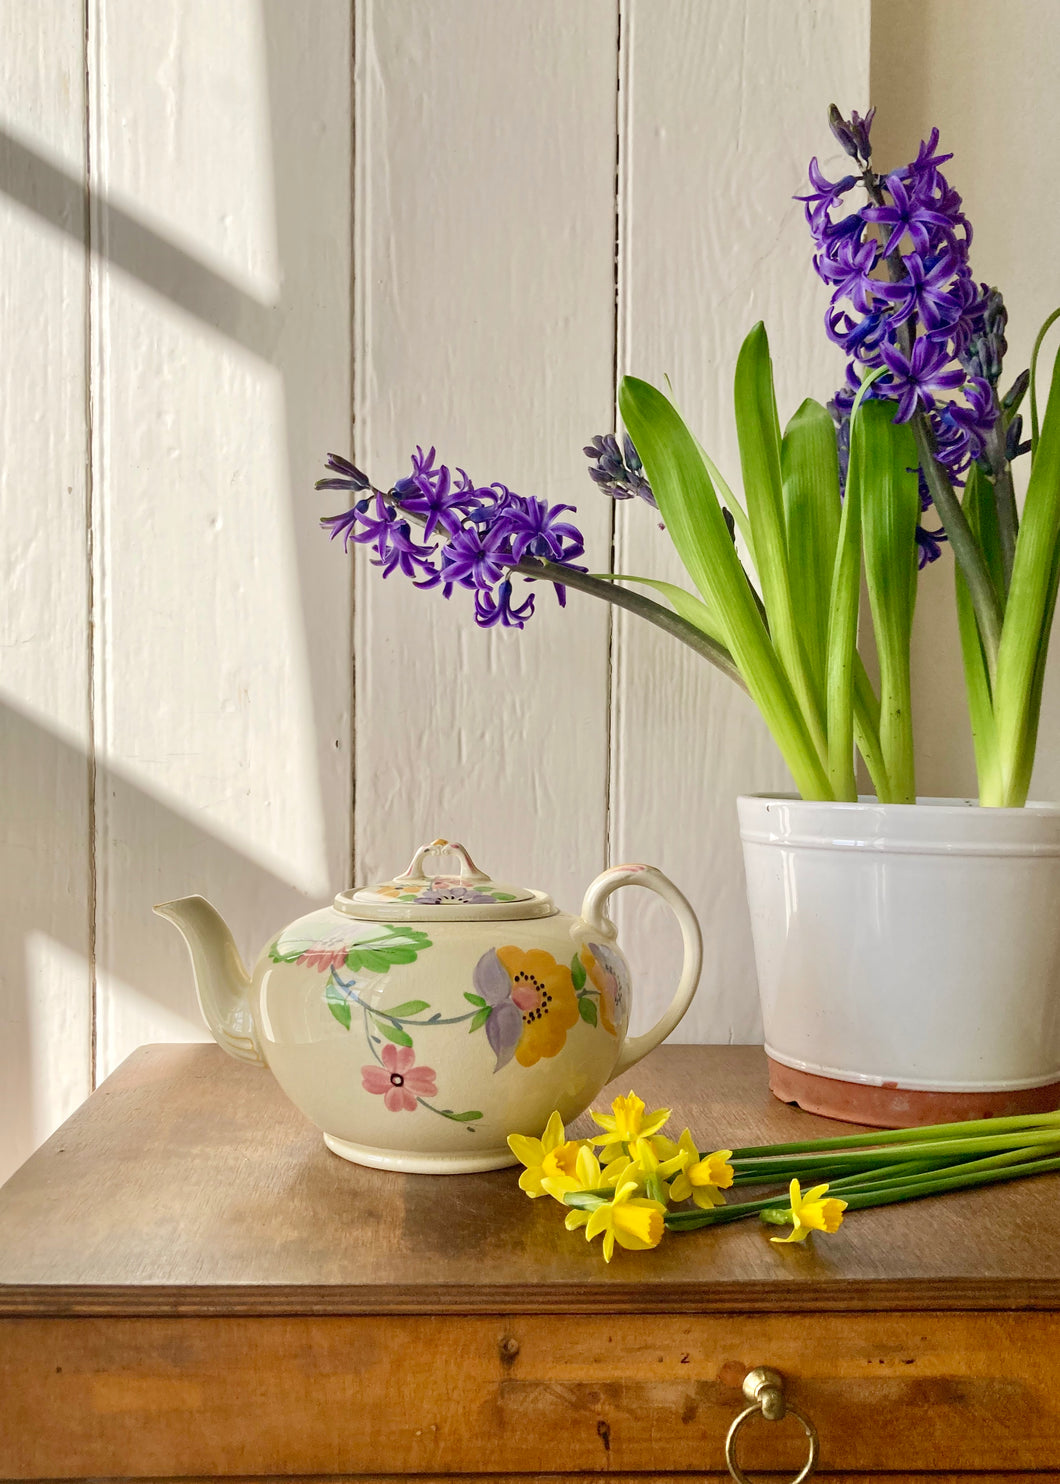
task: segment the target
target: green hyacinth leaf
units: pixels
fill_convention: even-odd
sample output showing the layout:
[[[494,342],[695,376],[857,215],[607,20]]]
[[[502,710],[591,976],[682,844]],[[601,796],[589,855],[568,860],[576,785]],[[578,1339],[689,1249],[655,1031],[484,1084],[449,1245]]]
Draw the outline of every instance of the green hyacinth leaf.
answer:
[[[773,647],[729,533],[718,499],[695,440],[665,396],[647,383],[628,376],[622,380],[619,400],[622,417],[643,461],[669,535],[692,580],[710,607],[725,615],[729,647],[749,690],[792,772],[799,791],[806,798],[828,799],[833,795],[821,759],[807,729],[791,685]]]
[[[824,405],[807,398],[789,422],[782,440],[781,459],[788,567],[792,603],[818,704],[824,706],[829,600],[839,536],[842,503],[840,496],[836,426]]]
[[[598,1014],[596,1002],[589,996],[582,996],[578,1001],[579,1012],[582,1020],[595,1027],[598,1023]]]
[[[571,962],[571,971],[574,988],[576,992],[580,992],[586,983],[586,970],[584,965],[581,960],[580,955],[576,952],[573,956]]]
[[[865,400],[858,413],[864,447],[860,467],[863,546],[866,578],[880,670],[880,740],[893,803],[915,803],[915,781],[911,703],[910,646],[917,581],[917,553],[916,532],[920,514],[916,443],[909,425],[894,422],[896,404],[888,399]]]
[[[999,797],[1000,779],[996,724],[987,664],[969,590],[959,565],[955,563],[954,568],[958,622],[966,690],[980,792],[980,803],[989,806]],[[984,552],[989,569],[995,578],[1000,572],[1000,549],[997,537],[997,511],[990,485],[974,462],[969,468],[962,505],[970,527]]]
[[[1032,466],[1016,547],[1011,587],[998,656],[994,710],[997,721],[1002,803],[1013,808],[1025,804],[1039,719],[1045,656],[1056,604],[1056,575],[1060,542],[1060,354],[1055,358],[1049,395],[1032,460]]]
[[[481,1028],[489,1018],[492,1012],[492,1007],[488,1005],[477,1011],[469,1026],[469,1034],[474,1032]]]

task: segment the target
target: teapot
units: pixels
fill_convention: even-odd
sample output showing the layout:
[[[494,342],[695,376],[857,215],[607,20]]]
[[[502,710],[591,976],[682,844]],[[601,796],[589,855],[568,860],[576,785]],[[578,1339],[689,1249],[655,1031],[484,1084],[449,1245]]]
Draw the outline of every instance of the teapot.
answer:
[[[327,1148],[350,1161],[383,1169],[425,1173],[458,1173],[502,1168],[516,1162],[505,1141],[511,1132],[539,1136],[553,1108],[568,1122],[585,1110],[607,1082],[631,1068],[676,1027],[693,999],[702,965],[699,922],[684,896],[659,870],[640,864],[611,867],[590,883],[578,917],[560,911],[542,891],[498,883],[476,866],[463,845],[438,839],[418,849],[406,871],[385,882],[340,892],[329,905],[296,920],[268,942],[248,974],[224,920],[201,895],[155,905],[154,911],[178,926],[189,948],[201,1011],[215,1039],[231,1056],[270,1069],[291,1101],[322,1130]],[[630,971],[603,906],[614,891],[629,884],[659,893],[678,918],[683,938],[683,965],[672,1003],[650,1032],[629,1038]],[[436,868],[456,860],[460,869],[441,875]]]

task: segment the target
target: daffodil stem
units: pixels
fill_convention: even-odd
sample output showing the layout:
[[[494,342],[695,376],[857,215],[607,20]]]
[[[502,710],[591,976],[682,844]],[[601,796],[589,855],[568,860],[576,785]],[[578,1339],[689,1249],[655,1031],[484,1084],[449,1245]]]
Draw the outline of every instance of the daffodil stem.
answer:
[[[1031,1160],[1008,1168],[961,1172],[944,1178],[934,1177],[895,1184],[884,1189],[850,1192],[845,1198],[849,1209],[862,1209],[942,1193],[947,1191],[1013,1180],[1060,1169],[1060,1156],[1045,1159]]]
[[[929,1163],[915,1166],[915,1170],[906,1169],[901,1173],[885,1173],[881,1171],[874,1176],[864,1174],[833,1182],[830,1186],[830,1193],[843,1192],[857,1192],[890,1186],[905,1186],[915,1182],[912,1177],[922,1175],[931,1180],[940,1180],[977,1172],[1015,1167],[1038,1162],[1045,1151],[1060,1155],[1060,1139],[1048,1145],[1027,1147],[978,1159],[961,1161],[954,1165],[940,1165]],[[893,1166],[890,1171],[902,1171],[902,1166]]]
[[[948,1162],[953,1158],[996,1153],[1032,1145],[1060,1145],[1060,1129],[1027,1130],[994,1136],[977,1136],[925,1141],[898,1149],[828,1151],[827,1158],[819,1161],[791,1156],[738,1162],[734,1154],[731,1164],[740,1175],[756,1174],[762,1183],[776,1182],[792,1176],[818,1179],[825,1168],[840,1173],[844,1168],[851,1174],[883,1167],[895,1162]]]
[[[1023,1129],[1055,1130],[1060,1137],[1060,1112],[1029,1114],[997,1118],[849,1135],[784,1144],[745,1147],[733,1150],[731,1164],[761,1156],[776,1156],[858,1148],[866,1151],[886,1145],[929,1142],[944,1137],[996,1133],[1001,1134]]]
[[[776,1206],[778,1198],[774,1195],[756,1201],[715,1207],[708,1210],[681,1210],[668,1212],[664,1218],[667,1228],[674,1230],[690,1230],[712,1225],[722,1224],[754,1215],[765,1209]]]

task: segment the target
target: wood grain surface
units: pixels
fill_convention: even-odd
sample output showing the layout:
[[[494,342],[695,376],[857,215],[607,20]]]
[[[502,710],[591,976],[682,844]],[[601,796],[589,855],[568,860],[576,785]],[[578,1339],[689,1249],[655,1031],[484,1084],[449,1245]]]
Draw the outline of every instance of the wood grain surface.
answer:
[[[828,1470],[829,1484],[1045,1484],[1054,1475],[1040,1471],[933,1472],[926,1478],[923,1472],[857,1472]],[[587,1473],[462,1474],[458,1475],[423,1474],[417,1475],[417,1484],[599,1484],[600,1472]],[[731,1475],[726,1471],[708,1471],[624,1474],[608,1470],[608,1484],[694,1484],[731,1484]],[[385,1475],[343,1474],[315,1475],[299,1474],[282,1475],[283,1484],[408,1484],[408,1475]],[[756,1471],[756,1479],[763,1484],[790,1484],[793,1470],[789,1468],[783,1473]],[[166,1476],[166,1484],[206,1484],[213,1476]],[[278,1484],[277,1476],[242,1475],[239,1484]],[[97,1475],[92,1484],[119,1484],[119,1479]],[[159,1484],[159,1479],[141,1477],[137,1484]],[[41,1479],[36,1484],[52,1484],[51,1480]]]
[[[745,1405],[740,1386],[749,1369],[767,1363],[782,1373],[789,1402],[810,1417],[822,1436],[823,1468],[1060,1468],[1060,1399],[1051,1377],[1060,1329],[1055,1315],[939,1314],[614,1316],[592,1315],[35,1319],[0,1321],[0,1477],[93,1477],[120,1469],[133,1476],[172,1473],[381,1473],[539,1472],[562,1462],[571,1472],[720,1469],[726,1429]],[[741,1432],[739,1457],[747,1469],[798,1467],[805,1455],[804,1434],[794,1416],[772,1426],[753,1419]]]
[[[1005,1309],[1060,1307],[1060,1251],[1052,1237],[1060,1210],[1060,1180],[1052,1176],[852,1215],[833,1237],[778,1248],[758,1222],[667,1238],[653,1253],[618,1252],[609,1267],[579,1234],[567,1234],[554,1201],[530,1201],[517,1189],[516,1170],[448,1177],[389,1174],[353,1165],[327,1152],[318,1131],[288,1102],[269,1073],[233,1061],[214,1046],[143,1047],[132,1056],[0,1191],[0,1314],[384,1314],[610,1312]],[[667,1047],[654,1052],[628,1079],[649,1103],[672,1106],[675,1127],[690,1126],[702,1144],[725,1147],[834,1132],[835,1126],[777,1102],[767,1091],[763,1053],[756,1047]],[[628,1086],[607,1088],[600,1104]]]

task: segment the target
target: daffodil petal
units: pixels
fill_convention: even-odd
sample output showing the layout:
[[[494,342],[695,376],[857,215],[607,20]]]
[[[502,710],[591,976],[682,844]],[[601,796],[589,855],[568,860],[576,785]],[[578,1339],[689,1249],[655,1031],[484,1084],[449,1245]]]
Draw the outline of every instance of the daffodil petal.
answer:
[[[675,1202],[681,1202],[688,1199],[692,1192],[692,1187],[687,1174],[683,1172],[670,1182],[670,1199]]]
[[[521,1162],[528,1167],[540,1165],[546,1152],[541,1139],[516,1134],[508,1135],[507,1141],[511,1150]]]
[[[565,1140],[565,1132],[564,1125],[558,1110],[554,1110],[550,1116],[542,1137],[543,1152],[547,1153],[563,1144]]]
[[[605,1203],[589,1213],[585,1234],[587,1240],[591,1240],[601,1232],[607,1230],[611,1219],[612,1211],[611,1205]]]
[[[564,1176],[543,1177],[541,1184],[544,1192],[562,1204],[564,1203],[564,1197],[567,1192],[582,1189],[579,1183],[574,1177]]]
[[[537,1198],[545,1193],[542,1184],[541,1166],[527,1168],[521,1173],[518,1183],[520,1188],[531,1198]]]

